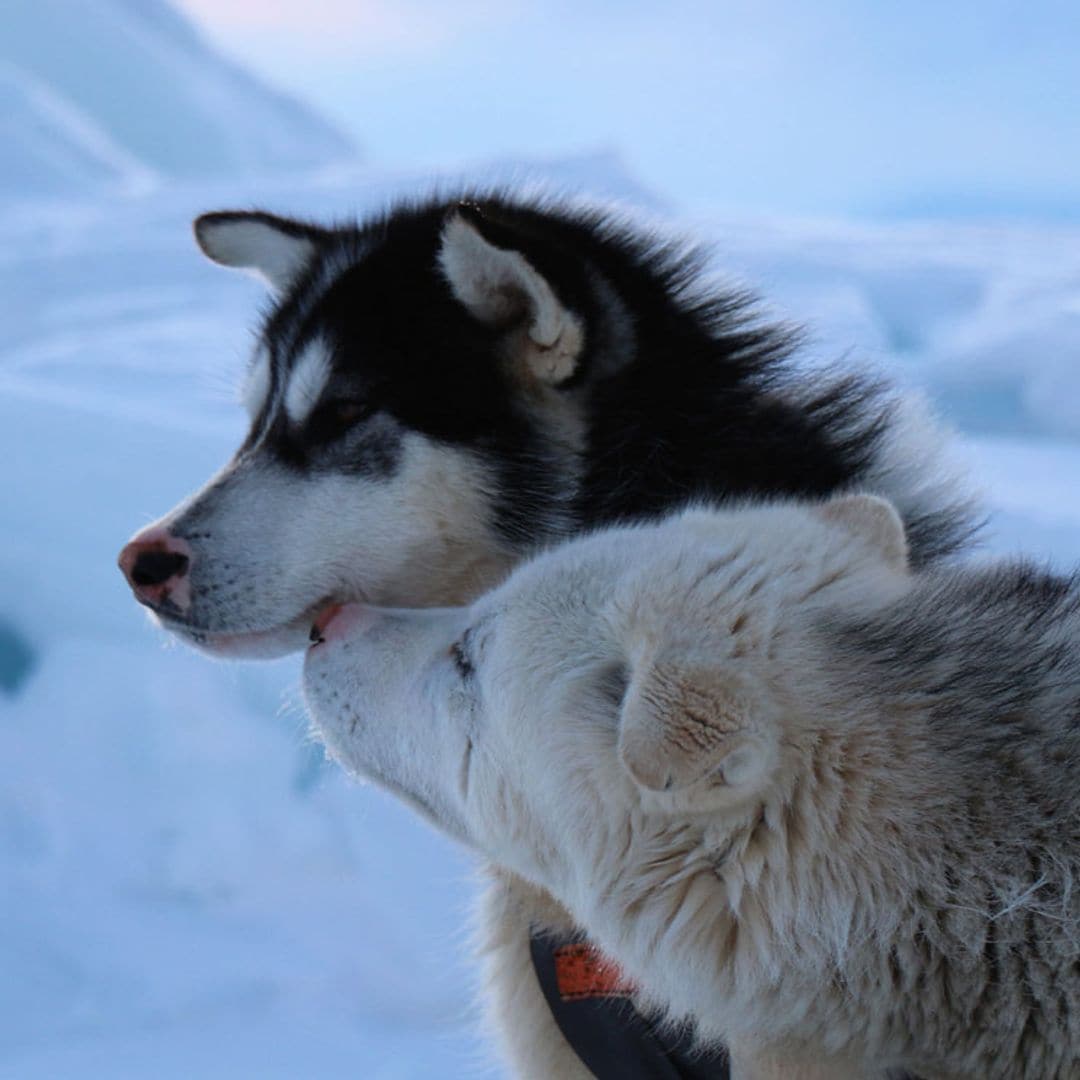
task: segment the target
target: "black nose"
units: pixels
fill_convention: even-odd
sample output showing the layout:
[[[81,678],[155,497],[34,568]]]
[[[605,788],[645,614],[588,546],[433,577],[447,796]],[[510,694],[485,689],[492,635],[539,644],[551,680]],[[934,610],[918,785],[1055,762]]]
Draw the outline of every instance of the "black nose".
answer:
[[[189,560],[187,555],[172,552],[158,551],[144,551],[139,554],[130,571],[131,580],[135,585],[146,586],[160,584],[175,576],[182,577],[186,572]]]

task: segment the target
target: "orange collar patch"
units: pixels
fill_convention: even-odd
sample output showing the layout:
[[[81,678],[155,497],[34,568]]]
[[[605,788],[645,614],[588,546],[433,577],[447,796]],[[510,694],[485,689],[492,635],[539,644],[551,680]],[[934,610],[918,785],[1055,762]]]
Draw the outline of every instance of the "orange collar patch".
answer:
[[[626,978],[619,967],[592,945],[583,942],[563,945],[554,949],[555,971],[558,990],[563,1001],[576,1001],[599,998],[627,998],[637,989],[631,980]]]

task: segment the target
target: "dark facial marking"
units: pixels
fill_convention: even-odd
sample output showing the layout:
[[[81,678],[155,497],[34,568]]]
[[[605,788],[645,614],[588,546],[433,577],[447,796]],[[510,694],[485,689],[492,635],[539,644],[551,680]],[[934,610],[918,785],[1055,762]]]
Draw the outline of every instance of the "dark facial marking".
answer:
[[[450,648],[450,656],[461,679],[470,679],[475,673],[475,669],[469,656],[466,651],[465,643],[468,633],[462,639],[454,643]]]
[[[320,403],[314,410],[304,426],[304,440],[312,446],[322,446],[336,441],[346,435],[356,424],[372,415],[373,409],[368,403],[357,399],[343,398],[331,398]]]

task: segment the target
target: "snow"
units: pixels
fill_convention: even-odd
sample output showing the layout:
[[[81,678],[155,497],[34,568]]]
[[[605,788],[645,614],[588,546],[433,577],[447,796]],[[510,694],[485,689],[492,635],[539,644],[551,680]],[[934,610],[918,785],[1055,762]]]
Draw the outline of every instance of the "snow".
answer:
[[[257,204],[318,219],[364,212],[436,179],[333,164],[343,144],[316,120],[212,55],[189,27],[159,0],[103,0],[91,8],[62,0],[13,0],[0,44],[0,134],[9,148],[0,165],[0,472],[6,482],[0,514],[0,1078],[477,1077],[499,1074],[478,1031],[467,923],[477,887],[475,861],[374,788],[347,781],[308,738],[298,692],[299,660],[247,666],[216,663],[171,644],[142,617],[114,565],[122,541],[206,479],[243,435],[244,416],[234,399],[262,292],[255,282],[212,266],[195,252],[188,223],[201,210]],[[992,511],[986,554],[1020,549],[1063,566],[1080,561],[1080,363],[1080,227],[883,224],[683,217],[685,228],[714,240],[717,271],[760,287],[778,313],[811,324],[810,360],[863,358],[928,396],[951,422]],[[653,212],[662,207],[610,150],[572,157],[494,162],[468,171],[474,178],[529,183],[545,176],[565,189],[627,199]],[[297,166],[328,166],[299,180]]]
[[[114,186],[134,193],[153,186],[155,174],[121,146],[84,111],[45,83],[9,63],[0,62],[0,129],[5,147],[11,148],[0,176],[0,183],[7,192],[27,191],[64,193],[73,186],[96,187]]]
[[[0,133],[5,151],[0,160],[0,195],[63,194],[99,191],[142,191],[163,177],[193,177],[288,168],[302,170],[357,156],[351,142],[299,103],[261,83],[206,44],[188,22],[162,0],[6,0],[0,42]]]
[[[849,351],[885,365],[902,379],[927,389],[952,423],[972,432],[1076,439],[1080,430],[1080,228],[1073,226],[938,224],[862,225],[789,221],[740,224],[699,220],[696,225],[715,237],[726,268],[760,285],[766,297],[811,322],[816,354],[830,357]]]

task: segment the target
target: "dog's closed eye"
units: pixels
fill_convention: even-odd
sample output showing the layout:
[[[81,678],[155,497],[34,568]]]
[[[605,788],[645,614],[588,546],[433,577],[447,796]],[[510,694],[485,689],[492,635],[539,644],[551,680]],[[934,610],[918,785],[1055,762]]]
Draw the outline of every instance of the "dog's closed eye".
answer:
[[[368,404],[359,400],[341,398],[325,402],[316,409],[308,422],[306,434],[310,441],[317,444],[332,442],[343,435],[354,425],[371,414],[372,410]]]

